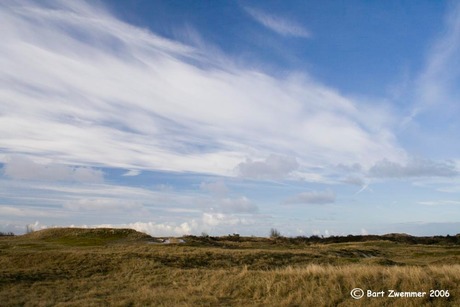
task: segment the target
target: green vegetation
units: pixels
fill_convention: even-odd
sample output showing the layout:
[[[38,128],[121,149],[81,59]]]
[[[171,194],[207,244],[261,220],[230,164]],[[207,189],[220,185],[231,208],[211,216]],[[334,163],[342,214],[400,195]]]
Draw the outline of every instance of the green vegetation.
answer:
[[[128,229],[86,229],[65,228],[37,231],[21,236],[0,236],[0,301],[2,306],[34,305],[47,306],[55,305],[84,306],[114,305],[119,306],[291,306],[380,306],[384,305],[415,306],[435,306],[460,305],[458,287],[460,280],[460,247],[456,237],[416,238],[404,235],[339,237],[327,238],[312,237],[286,238],[280,236],[273,238],[243,237],[236,234],[222,237],[184,236],[185,244],[178,240],[169,240],[172,244],[159,244],[166,238],[156,238]],[[356,287],[378,291],[392,289],[403,291],[449,290],[450,297],[396,298],[364,298],[357,300],[351,299],[350,290]]]

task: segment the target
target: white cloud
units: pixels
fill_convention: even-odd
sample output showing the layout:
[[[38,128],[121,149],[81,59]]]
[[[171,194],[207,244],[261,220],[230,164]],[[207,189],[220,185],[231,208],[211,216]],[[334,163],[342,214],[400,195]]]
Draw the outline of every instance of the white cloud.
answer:
[[[240,163],[237,167],[237,171],[240,176],[243,177],[259,179],[281,179],[287,176],[291,173],[299,168],[299,165],[296,159],[292,157],[281,156],[272,154],[264,160],[260,161],[253,161],[250,159],[248,159],[244,162]]]
[[[362,177],[351,175],[353,176],[349,176],[342,180],[342,182],[348,184],[352,185],[361,186],[361,187],[365,185],[366,183],[363,178],[360,178]]]
[[[242,224],[248,224],[252,222],[246,218],[237,217],[237,216],[229,214],[219,213],[203,213],[202,220],[203,221],[204,225],[213,227],[220,226],[232,226]]]
[[[249,200],[249,199],[245,197],[242,197],[238,198],[225,198],[220,201],[219,204],[220,209],[225,213],[254,213],[258,211],[258,207]]]
[[[84,198],[81,199],[69,201],[62,206],[65,208],[74,211],[122,211],[139,210],[143,208],[142,204],[133,200],[131,201],[123,200],[112,198]]]
[[[432,40],[427,52],[424,66],[413,81],[411,91],[407,91],[404,101],[413,100],[412,107],[405,119],[401,120],[402,136],[409,146],[415,145],[416,151],[432,157],[455,157],[458,153],[457,147],[452,141],[459,133],[456,114],[460,113],[460,105],[458,104],[460,93],[458,85],[460,81],[460,43],[460,3],[452,1],[447,4],[442,28]]]
[[[369,175],[373,177],[386,178],[396,178],[419,177],[453,177],[458,175],[455,163],[449,161],[443,162],[438,162],[425,159],[413,158],[408,161],[405,165],[395,162],[390,161],[385,159],[377,162],[374,166],[369,169]]]
[[[327,191],[311,191],[300,193],[288,199],[283,203],[287,204],[327,204],[334,203],[335,201],[336,196],[334,192],[330,190],[325,190]]]
[[[212,182],[202,182],[200,185],[200,189],[204,191],[208,192],[217,197],[222,197],[226,196],[229,192],[229,190],[224,181],[220,180]]]
[[[170,189],[157,190],[135,187],[121,186],[113,184],[75,184],[71,182],[57,182],[19,181],[14,180],[0,179],[0,194],[2,198],[3,206],[0,202],[0,216],[10,221],[18,216],[22,220],[30,218],[40,218],[62,225],[79,224],[83,221],[88,224],[115,223],[115,222],[124,223],[126,219],[142,221],[152,221],[151,228],[158,224],[173,227],[168,229],[173,231],[183,222],[189,223],[194,220],[201,221],[203,214],[208,213],[212,215],[217,214],[234,217],[239,219],[238,215],[251,216],[258,213],[259,209],[255,203],[246,197],[217,197],[204,194],[198,194],[194,191],[178,193]],[[200,228],[195,234],[205,231]],[[223,230],[219,228],[214,230],[219,231]]]
[[[362,167],[359,163],[355,163],[351,165],[347,165],[341,164],[337,165],[337,168],[344,171],[354,173],[358,173],[362,171]]]
[[[422,205],[432,206],[449,205],[460,205],[460,201],[448,200],[438,200],[434,201],[423,201],[417,202]]]
[[[173,236],[194,235],[198,235],[204,232],[208,232],[212,231],[213,234],[221,234],[232,233],[235,228],[242,225],[249,225],[255,222],[251,219],[243,218],[231,214],[219,213],[203,213],[200,217],[181,222],[156,222],[152,221],[148,222],[138,222],[118,224],[102,224],[92,225],[89,227],[129,228],[155,236]]]
[[[222,180],[218,180],[213,182],[202,182],[200,185],[200,190],[210,193],[212,197],[210,198],[205,197],[197,198],[197,203],[207,211],[210,210],[214,212],[227,213],[254,213],[259,210],[258,206],[251,201],[245,196],[237,197],[228,197],[229,190],[226,184]]]
[[[204,213],[200,216],[186,221],[177,222],[169,221],[165,222],[147,221],[141,221],[129,223],[121,223],[77,224],[63,224],[50,226],[37,221],[28,225],[33,229],[36,230],[54,227],[70,227],[93,228],[128,228],[143,232],[155,237],[194,235],[198,235],[203,232],[207,232],[213,235],[222,235],[234,232],[243,225],[247,226],[254,224],[255,221],[246,217],[242,218],[231,214],[217,213]],[[0,224],[0,229],[4,229],[18,233],[24,232],[26,224],[18,225],[11,224],[5,225]]]
[[[89,227],[104,228],[128,228],[133,229],[137,231],[146,233],[152,236],[160,237],[169,236],[180,236],[193,234],[197,234],[198,224],[194,221],[189,222],[185,222],[180,224],[172,223],[141,222],[128,223],[124,224],[103,224],[93,225]]]
[[[308,30],[291,20],[265,13],[259,10],[253,8],[245,7],[245,11],[253,18],[258,22],[267,28],[275,32],[284,36],[289,36],[305,38],[310,38],[311,34]]]
[[[184,235],[188,235],[194,233],[197,227],[198,227],[196,221],[189,222],[191,223],[185,222],[178,225],[172,224],[166,224],[162,223],[158,224],[153,222],[138,222],[134,223],[126,224],[127,227],[143,232],[147,233],[153,236],[161,236],[180,235],[178,236]]]
[[[264,178],[288,175],[291,166],[272,166],[277,161],[261,161],[269,153],[297,157],[298,173],[313,165],[327,167],[333,162],[348,164],[359,162],[366,167],[384,158],[399,161],[405,154],[398,146],[387,120],[368,120],[375,118],[394,118],[392,114],[369,109],[306,76],[292,74],[282,78],[240,67],[230,60],[222,61],[222,55],[162,38],[146,30],[126,24],[95,5],[82,2],[60,2],[51,10],[42,3],[24,1],[19,4],[11,2],[2,3],[0,7],[4,43],[0,45],[0,128],[2,132],[2,146],[7,152],[46,157],[63,164],[114,167],[137,170],[160,170],[204,173],[233,176],[235,167],[240,164],[240,174]],[[0,161],[6,162],[7,155],[0,152]]]
[[[0,215],[6,217],[6,216],[13,217],[30,217],[34,218],[39,217],[66,217],[68,214],[61,210],[58,211],[54,210],[51,212],[44,210],[40,208],[35,208],[31,206],[20,206],[20,207],[3,204],[0,204]]]
[[[27,229],[29,230],[36,231],[48,228],[48,226],[46,225],[41,224],[39,221],[35,221],[34,223],[31,223],[27,225]]]
[[[235,197],[230,197],[220,194],[214,194],[213,197],[198,196],[197,195],[193,201],[196,206],[200,208],[205,212],[226,213],[239,213],[243,214],[254,213],[258,212],[259,208],[256,204],[245,196]]]
[[[48,215],[52,215],[53,212],[60,211],[70,214],[74,217],[79,216],[75,213],[93,210],[105,211],[104,216],[120,217],[125,218],[127,216],[118,214],[120,210],[131,210],[131,215],[152,214],[146,211],[148,208],[160,210],[163,208],[190,209],[197,209],[194,204],[199,196],[183,194],[176,194],[172,191],[162,191],[150,190],[145,188],[124,186],[112,184],[75,184],[71,182],[49,182],[8,180],[4,179],[0,181],[0,193],[2,197],[2,202],[13,204],[18,208],[25,208],[32,207],[43,212]],[[97,219],[99,216],[95,215],[86,218]],[[111,210],[112,206],[116,210]]]
[[[128,171],[121,176],[137,176],[142,173],[141,172],[140,170],[139,170],[130,170]]]
[[[4,175],[17,180],[34,180],[57,181],[69,181],[89,183],[99,183],[103,182],[103,172],[89,167],[74,167],[52,163],[50,164],[39,164],[26,157],[20,156],[12,156],[6,164],[4,165],[3,170]]]
[[[416,111],[417,112],[421,111],[421,108],[437,105],[452,105],[452,103],[457,103],[457,98],[453,101],[451,97],[452,92],[456,89],[460,75],[458,54],[460,53],[460,6],[457,2],[449,5],[449,12],[446,18],[445,30],[443,34],[433,45],[428,57],[425,70],[418,79],[417,83],[417,92],[420,105]]]
[[[458,104],[458,87],[457,85],[460,80],[460,61],[458,55],[460,52],[460,4],[453,2],[448,5],[447,15],[445,17],[445,24],[442,32],[433,43],[426,57],[425,67],[415,80],[414,85],[414,92],[410,94],[416,97],[411,111],[401,122],[402,127],[407,128],[409,123],[417,122],[417,118],[422,114],[427,117],[431,117],[435,114],[442,114],[444,117],[459,111]],[[429,124],[423,139],[425,139],[430,132],[431,128]],[[413,126],[419,128],[417,125],[411,125]]]

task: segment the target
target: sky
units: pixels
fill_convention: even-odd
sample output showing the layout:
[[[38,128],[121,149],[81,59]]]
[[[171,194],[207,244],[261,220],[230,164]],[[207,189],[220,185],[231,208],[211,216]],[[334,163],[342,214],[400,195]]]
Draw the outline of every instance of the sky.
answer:
[[[24,233],[28,225],[36,230],[48,227],[128,227],[157,236],[179,236],[189,234],[268,236],[272,227],[287,236],[405,233],[416,235],[454,235],[460,232],[460,121],[460,3],[446,1],[249,1],[4,1],[0,2],[0,202],[0,232]]]

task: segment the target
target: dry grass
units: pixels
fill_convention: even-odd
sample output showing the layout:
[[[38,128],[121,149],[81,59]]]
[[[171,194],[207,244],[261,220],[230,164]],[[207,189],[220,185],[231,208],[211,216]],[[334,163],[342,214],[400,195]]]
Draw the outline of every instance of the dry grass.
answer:
[[[98,240],[87,235],[86,240],[75,241],[73,236],[48,238],[24,237],[0,238],[0,306],[98,306],[103,305],[128,306],[350,306],[460,306],[458,288],[460,277],[460,246],[443,246],[409,245],[384,242],[370,242],[360,243],[280,247],[272,244],[264,246],[260,241],[255,242],[253,248],[246,242],[238,249],[238,243],[227,242],[224,246],[214,247],[185,244],[175,245],[146,244],[144,236],[140,236],[138,241],[131,239],[136,234],[124,235],[116,233],[116,239]],[[392,289],[400,291],[428,291],[432,289],[449,289],[450,298],[364,298],[356,301],[350,297],[350,290],[356,287],[378,291]],[[451,265],[442,264],[442,259],[448,261]]]

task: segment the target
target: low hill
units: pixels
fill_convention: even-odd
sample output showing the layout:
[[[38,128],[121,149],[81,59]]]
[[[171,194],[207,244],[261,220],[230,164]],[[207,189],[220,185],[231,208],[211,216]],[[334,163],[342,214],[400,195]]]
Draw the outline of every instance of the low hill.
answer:
[[[23,235],[21,238],[35,240],[40,240],[68,245],[102,245],[110,243],[144,242],[153,240],[152,237],[144,233],[131,229],[99,228],[49,228]]]

